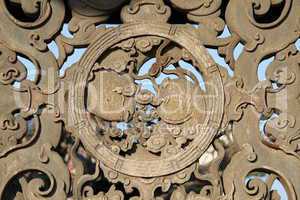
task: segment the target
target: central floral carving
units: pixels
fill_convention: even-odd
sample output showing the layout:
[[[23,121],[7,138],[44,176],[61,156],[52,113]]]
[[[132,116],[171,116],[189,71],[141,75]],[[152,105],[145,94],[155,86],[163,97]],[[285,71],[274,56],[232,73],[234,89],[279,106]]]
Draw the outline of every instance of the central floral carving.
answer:
[[[170,40],[157,37],[142,37],[124,41],[118,45],[122,49],[115,51],[110,51],[105,58],[103,63],[101,59],[95,65],[92,71],[88,85],[87,106],[88,110],[91,114],[96,124],[96,129],[104,144],[108,146],[115,153],[134,158],[143,155],[143,159],[154,159],[158,156],[166,158],[183,150],[188,143],[201,133],[201,123],[204,123],[205,107],[204,91],[201,89],[199,81],[191,70],[193,69],[198,75],[202,74],[195,67],[189,64],[190,69],[185,69],[180,66],[180,62],[188,61],[192,62],[193,58],[189,55],[185,55],[187,51]],[[123,60],[123,66],[118,65],[117,54],[125,58],[127,53],[127,60]],[[149,84],[145,85],[136,81],[149,81]],[[154,62],[150,63],[152,57],[155,57]]]
[[[224,98],[216,99],[218,93],[223,95],[222,87],[216,85],[219,74],[216,66],[205,51],[195,52],[186,49],[185,44],[190,40],[177,42],[176,37],[181,38],[185,32],[177,31],[175,27],[153,25],[154,33],[145,36],[143,28],[135,37],[127,37],[103,47],[103,50],[91,47],[92,53],[87,53],[86,57],[92,57],[93,52],[99,55],[94,62],[84,63],[84,57],[80,66],[91,66],[87,74],[77,73],[79,77],[84,77],[86,85],[83,90],[76,87],[75,95],[83,97],[82,105],[86,113],[78,116],[77,120],[82,133],[83,140],[87,142],[95,156],[111,168],[126,174],[141,176],[158,176],[171,173],[179,170],[201,156],[202,152],[198,149],[205,150],[216,133],[216,127],[220,126],[221,117],[218,107],[223,105],[215,102]],[[156,30],[162,30],[166,32],[165,37],[155,35]],[[121,32],[122,37],[129,30],[125,27]],[[115,162],[111,159],[106,161],[107,157],[115,158]],[[84,132],[85,127],[89,129],[88,134]],[[96,147],[92,147],[90,142],[95,143]],[[216,86],[205,88],[211,84]],[[219,78],[219,85],[223,84]],[[78,80],[78,85],[83,81]]]

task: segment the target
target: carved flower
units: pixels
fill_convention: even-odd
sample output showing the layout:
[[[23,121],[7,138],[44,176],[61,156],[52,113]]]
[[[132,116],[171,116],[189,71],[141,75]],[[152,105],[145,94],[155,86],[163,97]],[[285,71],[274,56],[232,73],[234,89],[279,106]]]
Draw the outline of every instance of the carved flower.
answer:
[[[154,96],[150,91],[146,90],[141,90],[136,96],[136,101],[139,103],[144,105],[149,104],[151,103],[154,97]]]
[[[179,79],[173,80],[169,79],[165,79],[160,86],[160,91],[159,96],[163,103],[158,107],[158,111],[159,115],[162,119],[164,121],[170,124],[179,124],[187,121],[190,119],[192,111],[191,95],[191,89],[193,86],[191,83],[184,79]]]
[[[186,199],[187,194],[184,188],[185,187],[179,187],[172,193],[171,200],[182,200]]]
[[[120,75],[115,72],[102,71],[95,73],[95,78],[89,84],[88,90],[87,105],[89,111],[95,115],[105,120],[112,121],[127,121],[131,118],[133,114],[135,109],[135,105],[133,97],[131,97],[135,92],[135,86],[132,80],[129,75]],[[105,87],[101,87],[101,84],[105,85]],[[101,88],[101,91],[97,90],[97,88]]]
[[[137,41],[136,42],[136,48],[140,51],[144,53],[149,52],[152,48],[153,45],[152,44],[150,40],[148,39],[142,39]]]
[[[160,135],[154,135],[150,137],[146,143],[147,149],[148,150],[154,153],[158,153],[159,152],[165,147],[167,143],[166,138]]]
[[[118,45],[116,46],[118,46],[125,51],[129,51],[133,48],[135,41],[134,39],[131,39],[127,40]]]
[[[181,150],[179,146],[178,145],[176,146],[172,145],[168,145],[163,149],[162,156],[165,157],[173,156],[177,154],[181,151]]]

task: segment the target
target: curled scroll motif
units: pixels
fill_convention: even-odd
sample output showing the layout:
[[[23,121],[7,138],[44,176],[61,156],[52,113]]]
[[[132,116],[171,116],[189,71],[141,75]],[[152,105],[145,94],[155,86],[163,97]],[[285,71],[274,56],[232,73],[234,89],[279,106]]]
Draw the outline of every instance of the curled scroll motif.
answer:
[[[70,11],[72,14],[70,19],[68,23],[68,30],[72,35],[72,37],[67,37],[64,35],[59,35],[54,39],[59,48],[59,55],[58,63],[60,68],[69,55],[73,53],[75,47],[87,47],[96,37],[98,35],[104,32],[106,28],[97,28],[97,25],[104,23],[109,19],[113,10],[117,9],[119,5],[123,3],[123,1],[114,2],[110,2],[109,4],[104,3],[101,1],[93,1],[69,0],[68,4]]]
[[[298,98],[300,94],[299,91],[299,52],[291,46],[290,48],[278,53],[275,60],[268,69],[267,74],[268,79],[273,83],[273,87],[268,91],[268,104],[274,111],[276,115],[270,118],[265,125],[265,133],[268,138],[266,142],[271,147],[279,149],[298,158],[299,160],[299,141],[300,137],[299,133],[300,129],[299,122],[296,116],[299,111],[299,102]]]
[[[292,4],[292,0],[283,1],[285,0],[274,1],[270,0],[264,1],[259,0],[257,1],[253,1],[252,8],[253,9],[249,8],[248,13],[248,17],[252,24],[260,28],[271,28],[278,25],[280,23],[287,17],[291,8]],[[279,7],[278,10],[279,14],[273,19],[271,19],[271,22],[264,23],[260,23],[259,20],[263,21],[268,19],[269,20],[267,15],[272,12],[272,9],[278,9],[275,7]],[[263,19],[258,19],[260,17]]]
[[[27,77],[27,71],[24,65],[20,63],[17,58],[17,54],[14,52],[10,50],[4,45],[0,43],[0,82],[4,85],[9,85],[15,83],[16,81],[20,82],[26,79]]]
[[[9,117],[2,119],[1,135],[0,139],[1,143],[0,148],[0,157],[2,157],[13,151],[21,148],[25,148],[27,145],[31,144],[36,137],[38,133],[39,127],[39,122],[36,116],[33,121],[34,130],[30,132],[29,133],[28,126],[28,122],[23,119],[24,118],[19,117],[15,117],[15,118],[11,116],[9,119]]]
[[[273,1],[269,0],[265,1],[253,1],[249,0],[245,1],[240,1],[236,0],[230,2],[226,11],[226,17],[230,30],[238,34],[245,44],[245,50],[252,52],[258,48],[258,49],[264,56],[284,48],[296,40],[299,36],[299,29],[298,24],[294,22],[299,18],[298,13],[300,4],[299,1],[292,0],[280,1]],[[271,13],[277,13],[275,14],[271,16]]]
[[[300,0],[292,0],[91,0],[0,0],[0,196],[0,200],[150,200],[277,200],[281,199],[298,200],[300,196],[300,130],[298,117],[300,112],[299,76],[300,72],[299,42],[300,30]],[[218,56],[224,57],[225,64]]]
[[[269,174],[265,172],[259,171],[258,170],[255,172],[253,172],[249,174],[247,179],[246,182],[245,189],[244,189],[249,196],[253,196],[253,198],[262,199],[281,199],[281,197],[279,193],[279,191],[273,190],[272,189],[273,184],[276,180],[280,180],[279,176],[275,174]],[[254,174],[256,175],[251,175]]]
[[[219,17],[221,13],[220,7],[221,9],[222,0],[203,0],[197,1],[195,0],[191,1],[171,0],[171,2],[175,7],[184,12],[188,14],[187,15],[188,19],[194,22],[204,25],[208,28],[217,32],[221,32],[224,28],[225,25],[224,20]]]
[[[4,170],[1,171],[1,176],[2,180],[0,184],[0,194],[1,198],[14,199],[14,194],[15,195],[22,199],[66,199],[70,186],[69,172],[65,164],[59,154],[53,150],[59,145],[62,124],[59,122],[55,122],[55,116],[50,109],[44,108],[38,116],[40,123],[40,127],[36,129],[37,133],[35,140],[31,145],[25,148],[12,152],[5,157],[1,158],[0,168]],[[19,190],[12,189],[11,187],[19,188]]]
[[[0,117],[0,157],[6,156],[10,152],[17,149],[23,148],[34,140],[37,134],[39,127],[39,121],[35,115],[30,115],[26,116],[26,111],[28,107],[31,103],[31,95],[27,92],[20,89],[15,88],[12,84],[26,82],[25,80],[27,77],[27,71],[25,67],[17,58],[17,54],[7,48],[1,43],[0,52],[0,90],[2,94],[7,96],[0,99],[1,112]],[[29,130],[29,124],[31,124],[31,130]]]
[[[11,187],[20,187],[20,191],[15,194],[9,193],[3,193],[2,198],[7,199],[13,199],[14,194],[18,199],[32,199],[36,200],[41,199],[60,199],[58,198],[66,199],[66,195],[63,190],[65,184],[61,180],[57,180],[51,172],[47,171],[47,169],[40,168],[36,167],[37,168],[29,168],[28,171],[25,171],[12,178],[7,186],[6,190],[11,190]]]
[[[232,162],[225,171],[224,175],[224,179],[225,191],[227,192],[231,191],[231,187],[227,186],[227,184],[231,185],[233,180],[235,186],[237,186],[234,194],[235,198],[254,199],[279,199],[283,198],[283,191],[284,191],[289,199],[297,199],[298,194],[298,190],[296,187],[298,181],[293,173],[293,172],[286,170],[286,166],[274,165],[279,156],[282,160],[285,156],[284,154],[276,154],[266,149],[256,148],[258,149],[253,149],[250,144],[246,144],[241,152],[237,153],[233,158]],[[282,190],[274,189],[275,180],[277,185],[280,183],[284,189]],[[260,157],[260,154],[264,156],[268,155],[270,159],[267,161]],[[289,161],[297,165],[299,164],[296,158]],[[239,167],[232,171],[232,167],[239,166]],[[263,149],[264,154],[260,153]]]
[[[121,13],[121,18],[124,23],[140,21],[150,21],[153,19],[151,18],[156,18],[157,21],[166,22],[167,22],[171,14],[171,11],[169,7],[164,4],[162,0],[142,0],[144,1],[135,0],[129,5],[124,7]]]
[[[1,30],[9,30],[7,31],[1,31],[1,41],[10,49],[15,52],[20,53],[30,59],[35,65],[37,73],[35,75],[35,81],[41,89],[50,93],[54,91],[56,86],[58,85],[50,84],[49,77],[51,76],[58,77],[58,66],[55,57],[48,49],[47,44],[52,38],[59,31],[65,15],[65,11],[64,2],[55,0],[53,1],[45,0],[27,1],[19,0],[16,1],[0,0],[1,14],[1,18],[2,22],[0,26]],[[10,34],[12,33],[19,33],[17,34]]]

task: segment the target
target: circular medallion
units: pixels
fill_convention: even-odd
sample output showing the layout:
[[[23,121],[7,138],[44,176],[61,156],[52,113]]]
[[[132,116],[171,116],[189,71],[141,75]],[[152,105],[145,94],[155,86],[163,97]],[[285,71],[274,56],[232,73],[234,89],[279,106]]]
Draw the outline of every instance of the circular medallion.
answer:
[[[74,74],[75,86],[71,93],[72,115],[75,121],[78,134],[87,149],[106,166],[113,170],[130,176],[141,177],[156,177],[175,173],[194,163],[206,150],[217,133],[222,117],[224,101],[223,85],[218,68],[201,43],[188,32],[178,26],[163,24],[127,24],[111,30],[103,35],[90,46],[80,62]]]

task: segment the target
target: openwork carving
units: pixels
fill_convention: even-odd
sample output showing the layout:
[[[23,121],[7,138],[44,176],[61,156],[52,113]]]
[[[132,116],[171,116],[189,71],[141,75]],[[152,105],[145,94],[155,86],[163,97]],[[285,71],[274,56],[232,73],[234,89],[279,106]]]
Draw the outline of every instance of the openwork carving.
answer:
[[[0,100],[0,199],[9,200],[69,199],[80,200],[164,200],[216,200],[253,199],[268,200],[283,199],[296,200],[300,198],[300,127],[299,123],[300,103],[300,57],[298,44],[300,35],[300,0],[292,0],[130,0],[0,0],[0,88],[2,96]],[[267,58],[270,63],[262,73],[261,67]],[[236,50],[243,45],[240,56],[236,56]],[[80,58],[67,66],[74,56]],[[85,51],[82,55],[77,54],[79,50]],[[225,62],[220,63],[221,56]]]

